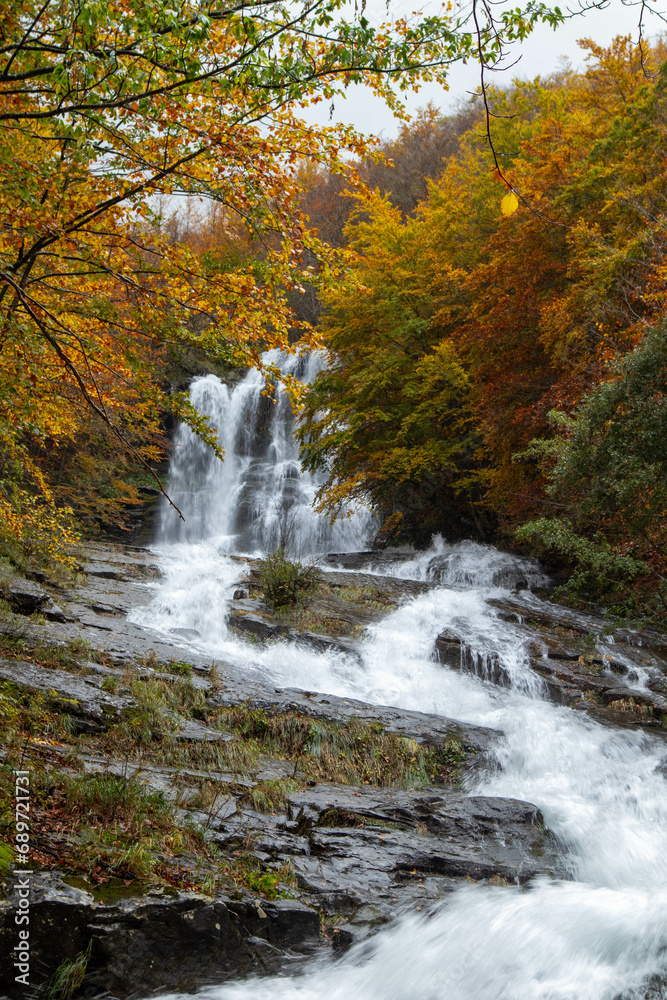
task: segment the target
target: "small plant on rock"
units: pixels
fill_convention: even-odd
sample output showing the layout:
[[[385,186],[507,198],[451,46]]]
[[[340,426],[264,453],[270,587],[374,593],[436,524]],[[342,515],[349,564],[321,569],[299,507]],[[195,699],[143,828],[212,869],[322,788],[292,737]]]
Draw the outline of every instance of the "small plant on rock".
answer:
[[[296,603],[301,592],[312,589],[316,579],[316,569],[312,566],[305,566],[288,558],[285,549],[281,546],[260,562],[260,576],[261,584],[266,600],[277,607],[292,605]]]
[[[90,956],[92,944],[91,940],[85,952],[81,952],[75,959],[63,961],[46,985],[44,995],[46,1000],[69,1000],[81,986],[85,977],[86,969]]]

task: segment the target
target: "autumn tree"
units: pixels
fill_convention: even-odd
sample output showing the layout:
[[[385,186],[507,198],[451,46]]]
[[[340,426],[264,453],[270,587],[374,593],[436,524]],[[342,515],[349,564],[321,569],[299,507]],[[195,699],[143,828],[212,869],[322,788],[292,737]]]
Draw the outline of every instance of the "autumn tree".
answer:
[[[307,393],[299,434],[305,466],[329,473],[319,495],[320,507],[335,517],[353,501],[371,502],[395,533],[425,542],[442,526],[438,509],[447,504],[452,535],[479,534],[481,517],[470,497],[475,491],[467,477],[475,468],[476,439],[470,406],[470,382],[451,344],[439,341],[433,326],[436,299],[432,282],[432,243],[427,226],[419,218],[401,222],[400,211],[376,194],[363,198],[347,230],[351,249],[359,255],[354,286],[328,292],[323,327],[329,362]],[[454,294],[459,274],[443,265]]]
[[[649,192],[643,181],[641,201],[630,202],[625,179],[640,163],[655,162],[661,115],[652,120],[641,114],[647,160],[628,157],[628,145],[619,140],[649,92],[659,101],[660,85],[646,80],[639,53],[625,37],[605,50],[585,41],[592,64],[587,72],[549,81],[520,84],[510,93],[497,95],[493,108],[502,117],[497,149],[511,151],[504,157],[504,173],[522,194],[525,203],[509,218],[499,220],[485,240],[479,261],[466,279],[471,303],[468,319],[452,334],[471,368],[478,391],[477,408],[490,459],[490,492],[509,523],[525,516],[544,502],[540,469],[528,462],[517,462],[514,456],[526,448],[532,438],[547,432],[550,409],[574,406],[584,392],[602,377],[605,352],[625,351],[632,343],[630,329],[643,310],[640,274],[649,264],[647,255],[636,243],[647,239],[645,200]],[[634,282],[634,306],[628,291]]]
[[[465,503],[476,512],[494,511],[505,533],[532,517],[555,513],[562,501],[549,489],[549,470],[532,441],[555,438],[551,412],[577,413],[593,387],[607,378],[609,368],[642,341],[665,308],[665,74],[661,44],[640,54],[628,39],[620,38],[605,50],[587,41],[590,68],[581,74],[568,71],[486,95],[495,115],[494,144],[503,169],[498,171],[489,149],[484,117],[463,137],[423,202],[408,219],[378,198],[363,208],[368,215],[349,228],[352,249],[358,254],[356,290],[331,297],[324,329],[331,362],[306,404],[305,455],[327,468],[330,477],[321,498],[332,511],[346,488],[383,506],[379,483],[398,485],[412,461],[415,477],[437,477],[436,445],[445,429],[456,439],[461,430],[447,402],[433,392],[430,411],[426,403],[423,360],[442,351],[466,381],[453,413],[466,421],[456,456],[440,455],[446,485],[433,500],[440,509],[440,530],[455,537]],[[430,470],[420,464],[427,451],[411,410],[429,414],[427,438],[433,448]],[[398,448],[404,463],[388,471]],[[583,519],[578,529],[583,540],[591,523]],[[422,523],[411,510],[406,527]]]
[[[463,102],[454,115],[443,115],[431,104],[419,110],[411,120],[401,122],[396,139],[379,141],[363,161],[336,172],[324,167],[305,166],[298,175],[302,207],[308,221],[323,241],[334,247],[346,247],[345,228],[355,208],[354,196],[361,186],[384,195],[405,215],[413,213],[428,194],[429,182],[440,177],[447,159],[456,155],[461,137],[480,119],[479,101],[475,98]]]
[[[157,376],[164,344],[192,341],[220,360],[259,365],[264,347],[287,344],[295,326],[287,294],[302,278],[302,257],[306,249],[319,260],[317,281],[335,276],[341,259],[306,229],[297,206],[293,166],[303,159],[334,165],[344,149],[363,157],[366,147],[350,128],[308,128],[296,115],[300,106],[333,97],[351,83],[367,82],[395,106],[395,84],[407,88],[423,78],[444,78],[449,62],[471,54],[479,38],[463,15],[394,20],[375,28],[362,13],[349,17],[338,0],[317,0],[313,3],[134,2],[65,0],[61,4],[7,0],[0,9],[0,176],[3,192],[0,238],[0,387],[1,515],[19,535],[27,507],[40,494],[48,506],[53,494],[30,444],[36,439],[51,453],[74,438],[89,413],[124,449],[149,464],[157,438],[156,414],[167,408],[213,442],[205,424],[180,396],[167,396]],[[155,213],[158,197],[204,197],[224,206],[232,227],[267,245],[261,259],[241,260],[233,253],[204,254],[169,239]],[[531,0],[525,9],[505,13],[499,26],[508,40],[522,36],[537,20],[558,21],[558,15]],[[497,25],[487,24],[481,42],[492,53]],[[310,342],[313,330],[301,322],[300,334]]]

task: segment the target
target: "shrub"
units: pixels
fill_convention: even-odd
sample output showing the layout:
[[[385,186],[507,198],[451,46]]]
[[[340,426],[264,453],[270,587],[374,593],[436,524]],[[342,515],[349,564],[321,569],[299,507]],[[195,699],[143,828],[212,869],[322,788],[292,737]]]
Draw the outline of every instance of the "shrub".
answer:
[[[300,563],[289,560],[283,547],[279,547],[260,562],[260,580],[266,600],[277,607],[295,604],[298,599],[300,592],[311,589],[315,583],[316,572],[313,566],[304,566]]]

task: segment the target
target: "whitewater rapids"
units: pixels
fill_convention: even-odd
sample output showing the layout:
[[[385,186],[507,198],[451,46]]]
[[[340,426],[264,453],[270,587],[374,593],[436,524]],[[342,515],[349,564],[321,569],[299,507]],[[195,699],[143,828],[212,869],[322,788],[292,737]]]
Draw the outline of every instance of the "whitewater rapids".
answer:
[[[262,437],[251,420],[261,409],[260,384],[253,375],[231,392],[211,376],[193,383],[193,400],[220,422],[230,459],[225,470],[183,431],[172,470],[180,506],[191,507],[189,527],[181,529],[165,510],[160,547],[163,575],[150,604],[132,614],[135,621],[162,634],[181,627],[199,631],[196,649],[228,662],[270,686],[299,688],[430,713],[502,731],[495,753],[498,765],[468,787],[468,793],[519,798],[539,806],[567,861],[572,881],[538,880],[527,888],[472,885],[454,893],[433,911],[403,914],[394,924],[337,960],[318,960],[298,975],[222,984],[200,992],[208,1000],[495,1000],[654,1000],[667,997],[667,944],[667,781],[660,766],[667,757],[667,744],[657,737],[600,725],[582,714],[546,702],[541,682],[529,668],[522,637],[512,624],[502,621],[488,599],[506,596],[517,583],[544,583],[537,565],[471,542],[450,546],[438,540],[431,551],[406,558],[385,571],[406,578],[431,580],[435,586],[365,631],[358,658],[335,652],[318,652],[284,642],[262,648],[242,641],[226,631],[225,610],[243,567],[230,555],[258,551],[272,542],[280,508],[293,508],[301,543],[309,551],[350,551],[362,548],[373,520],[362,512],[332,531],[309,507],[318,482],[300,474],[287,411],[273,413],[274,423]],[[502,689],[432,661],[435,636],[449,626],[478,652],[496,651],[512,682]]]

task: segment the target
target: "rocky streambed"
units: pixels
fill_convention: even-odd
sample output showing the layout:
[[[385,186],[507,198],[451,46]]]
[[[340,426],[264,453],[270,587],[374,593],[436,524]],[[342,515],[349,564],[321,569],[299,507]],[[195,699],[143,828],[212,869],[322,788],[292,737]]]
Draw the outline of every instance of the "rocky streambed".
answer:
[[[401,579],[397,556],[358,558],[354,568],[332,558],[319,586],[295,609],[278,613],[263,601],[252,562],[237,559],[238,573],[225,610],[231,641],[245,641],[246,660],[207,653],[205,637],[194,621],[153,632],[127,618],[154,601],[161,570],[157,556],[147,550],[100,543],[89,547],[80,582],[57,590],[46,582],[10,580],[4,597],[14,611],[3,620],[0,689],[4,707],[3,794],[11,798],[11,768],[19,766],[32,774],[31,974],[36,985],[79,963],[81,995],[137,996],[164,990],[185,992],[232,977],[290,971],[315,953],[340,952],[401,914],[430,912],[457,890],[473,883],[511,890],[541,876],[567,881],[578,873],[568,840],[554,835],[540,806],[507,793],[503,777],[508,745],[499,712],[487,711],[489,726],[460,720],[473,711],[417,711],[399,687],[364,700],[357,675],[369,670],[365,636],[419,597],[427,605],[438,581]],[[665,737],[666,664],[661,637],[609,631],[605,622],[572,613],[520,589],[487,599],[484,621],[508,626],[503,633],[462,612],[447,614],[437,638],[422,640],[430,671],[470,678],[470,699],[481,679],[488,691],[519,690],[615,728]],[[0,948],[7,955],[15,945],[17,896],[7,873],[0,911]],[[26,996],[10,969],[2,969],[0,987],[9,997]],[[312,691],[296,668],[282,673],[271,665],[296,659],[312,672]],[[334,664],[329,694],[317,669]],[[389,636],[382,656],[401,660]]]

